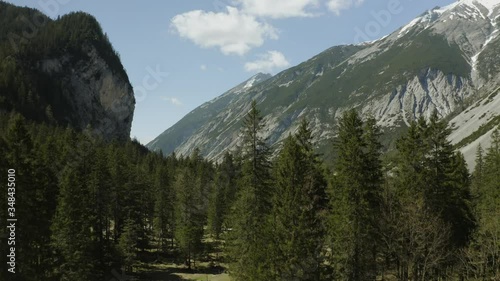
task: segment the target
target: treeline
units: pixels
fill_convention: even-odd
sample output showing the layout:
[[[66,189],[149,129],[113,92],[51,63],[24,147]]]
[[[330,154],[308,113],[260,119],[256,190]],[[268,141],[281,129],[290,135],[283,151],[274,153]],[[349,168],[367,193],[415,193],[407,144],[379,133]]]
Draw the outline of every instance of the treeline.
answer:
[[[500,232],[500,135],[497,130],[493,135],[493,145],[486,153],[480,149],[476,171],[470,176],[463,155],[454,149],[448,139],[450,128],[434,113],[427,121],[422,118],[412,123],[409,129],[397,142],[396,154],[388,160],[382,156],[383,149],[379,141],[380,129],[372,118],[362,119],[355,110],[347,111],[338,121],[337,136],[332,148],[337,156],[331,169],[326,170],[314,152],[312,134],[306,121],[302,121],[297,133],[285,140],[276,160],[271,162],[265,142],[258,136],[262,125],[255,103],[245,122],[242,173],[238,186],[238,196],[231,210],[226,239],[231,275],[237,280],[479,280],[499,279],[500,275],[498,236]]]
[[[6,254],[0,257],[3,267],[0,280],[111,280],[113,271],[119,272],[122,266],[130,266],[135,259],[138,249],[144,249],[153,235],[153,226],[156,219],[154,210],[162,209],[155,205],[156,194],[160,193],[167,175],[161,172],[167,170],[174,172],[177,163],[188,162],[174,157],[166,158],[148,151],[136,142],[118,143],[105,143],[84,132],[78,133],[72,130],[30,123],[18,114],[1,115],[0,164],[3,182],[7,182],[7,169],[16,169],[15,209],[18,220],[16,224],[16,274],[6,273]],[[1,202],[5,202],[0,210],[0,219],[5,222],[7,218],[7,189],[0,193]],[[7,240],[2,239],[2,253],[7,253]],[[7,238],[6,228],[2,228],[0,237]],[[166,238],[171,232],[161,234]]]
[[[15,246],[16,274],[7,272],[7,254],[1,256],[0,261],[3,265],[0,274],[0,280],[89,280],[111,280],[122,272],[133,273],[137,262],[149,261],[152,254],[159,260],[166,259],[177,262],[185,262],[189,267],[207,252],[201,240],[206,231],[207,220],[220,234],[226,205],[230,197],[235,197],[233,182],[236,165],[232,157],[228,154],[224,163],[216,166],[202,158],[197,150],[189,157],[164,156],[160,153],[153,153],[135,141],[109,143],[96,138],[90,129],[82,132],[31,122],[16,113],[0,115],[0,169],[2,182],[7,183],[7,170],[15,169],[16,189],[13,195],[15,202],[8,207],[7,188],[0,195],[0,202],[4,202],[4,207],[0,208],[0,220],[6,222],[12,210],[7,208],[15,208],[16,226],[15,245],[9,245],[7,239],[10,234],[6,228],[0,229],[1,253],[10,253],[10,246]]]
[[[189,157],[165,156],[149,151],[136,142],[105,143],[87,134],[45,125],[35,125],[16,114],[0,115],[0,168],[5,183],[8,169],[16,169],[16,261],[16,276],[1,270],[0,280],[58,280],[110,280],[122,268],[132,274],[139,263],[155,261],[143,259],[147,255],[155,255],[157,263],[172,258],[194,269],[199,261],[209,261],[210,246],[206,238],[211,237],[223,245],[223,263],[234,280],[494,280],[500,273],[500,133],[494,132],[492,147],[485,151],[479,149],[475,173],[469,175],[463,156],[454,150],[448,140],[449,129],[435,114],[427,121],[420,119],[399,140],[394,158],[382,160],[382,147],[379,142],[380,130],[373,119],[363,119],[354,111],[347,111],[338,122],[338,134],[332,147],[337,156],[332,166],[326,166],[315,152],[313,134],[307,120],[302,120],[296,133],[284,140],[281,150],[273,160],[262,134],[264,124],[254,101],[242,128],[243,143],[239,150],[225,155],[222,161],[216,164],[204,160],[197,149]],[[0,221],[7,221],[7,207],[0,209]],[[7,192],[1,192],[0,202],[7,202]],[[7,241],[2,239],[2,252],[7,252]],[[6,237],[6,229],[2,228],[0,237]],[[6,264],[6,256],[2,254],[0,262]]]

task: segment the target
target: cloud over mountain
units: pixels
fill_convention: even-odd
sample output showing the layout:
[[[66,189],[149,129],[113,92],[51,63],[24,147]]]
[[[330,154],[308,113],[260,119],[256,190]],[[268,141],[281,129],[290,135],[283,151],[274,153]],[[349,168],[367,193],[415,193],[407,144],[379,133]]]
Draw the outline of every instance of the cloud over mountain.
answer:
[[[192,11],[175,16],[172,20],[171,24],[181,37],[188,39],[200,47],[207,48],[215,47],[219,48],[222,53],[228,55],[244,55],[253,48],[263,46],[265,39],[278,39],[277,30],[269,24],[257,21],[255,17],[244,13],[233,7],[227,7],[227,12],[207,12],[199,10]]]

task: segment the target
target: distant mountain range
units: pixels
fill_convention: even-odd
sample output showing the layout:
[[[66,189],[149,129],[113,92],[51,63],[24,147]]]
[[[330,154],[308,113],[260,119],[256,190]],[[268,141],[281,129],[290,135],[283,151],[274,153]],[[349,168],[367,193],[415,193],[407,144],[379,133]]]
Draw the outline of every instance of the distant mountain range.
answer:
[[[474,163],[474,152],[478,144],[488,147],[490,135],[494,127],[500,123],[500,95],[498,95],[500,78],[500,0],[473,1],[462,0],[448,6],[430,10],[389,35],[376,41],[355,45],[336,46],[325,51],[311,59],[274,76],[259,74],[239,85],[217,98],[198,107],[147,145],[150,150],[162,150],[166,155],[174,152],[186,155],[197,147],[210,159],[219,159],[225,151],[235,149],[241,141],[240,130],[241,122],[248,110],[252,99],[256,100],[266,123],[265,135],[271,146],[278,146],[283,139],[297,129],[297,119],[307,117],[313,126],[319,152],[327,152],[335,133],[334,120],[348,109],[355,108],[364,114],[375,117],[384,130],[384,144],[389,148],[393,147],[395,140],[411,121],[421,116],[429,116],[435,109],[443,117],[449,119],[455,130],[450,139],[463,151],[470,166]]]

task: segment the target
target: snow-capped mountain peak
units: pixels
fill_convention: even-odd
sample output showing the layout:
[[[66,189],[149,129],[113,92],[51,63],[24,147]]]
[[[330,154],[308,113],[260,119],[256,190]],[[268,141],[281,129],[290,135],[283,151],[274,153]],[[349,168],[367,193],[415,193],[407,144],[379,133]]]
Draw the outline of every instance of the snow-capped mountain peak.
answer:
[[[471,7],[478,7],[478,4],[479,5],[485,8],[489,11],[488,15],[491,15],[494,11],[500,4],[500,0],[460,0],[456,2],[451,4],[444,7],[433,10],[434,12],[442,14],[443,13],[452,10],[457,7],[465,5]]]
[[[461,0],[445,7],[432,9],[424,13],[403,27],[381,39],[356,45],[335,46],[308,60],[275,76],[258,74],[215,99],[199,107],[148,145],[150,149],[189,155],[195,147],[203,150],[209,159],[219,160],[226,150],[237,149],[241,142],[239,120],[243,119],[253,99],[258,103],[266,125],[263,137],[269,140],[269,144],[276,147],[290,134],[295,132],[294,122],[304,116],[310,118],[314,134],[318,135],[320,147],[326,147],[334,134],[331,121],[349,109],[356,108],[364,114],[374,116],[387,134],[385,138],[390,141],[394,140],[395,134],[419,117],[426,117],[436,110],[443,116],[457,114],[454,122],[460,130],[453,135],[453,143],[460,143],[466,138],[469,143],[462,147],[469,165],[473,165],[475,148],[480,141],[485,148],[487,133],[476,139],[478,129],[498,116],[500,100],[500,74],[498,50],[500,46],[500,25],[496,20],[500,14],[500,0]]]
[[[491,11],[499,5],[500,5],[500,0],[462,0],[458,2],[461,4],[474,5],[479,3],[480,4],[485,7],[489,10]]]
[[[270,78],[273,75],[261,73],[258,73],[250,78],[245,84],[242,89],[246,89],[250,88],[259,83]]]
[[[500,15],[500,0],[461,0],[443,7],[438,7],[428,11],[413,20],[391,36],[391,40],[398,40],[412,32],[420,32],[425,30],[429,30],[434,34],[438,34],[442,35],[447,39],[449,43],[456,44],[471,58],[472,64],[474,64],[474,58],[483,51],[481,50],[500,34],[499,28],[497,25],[497,19]],[[469,24],[475,22],[473,26]]]

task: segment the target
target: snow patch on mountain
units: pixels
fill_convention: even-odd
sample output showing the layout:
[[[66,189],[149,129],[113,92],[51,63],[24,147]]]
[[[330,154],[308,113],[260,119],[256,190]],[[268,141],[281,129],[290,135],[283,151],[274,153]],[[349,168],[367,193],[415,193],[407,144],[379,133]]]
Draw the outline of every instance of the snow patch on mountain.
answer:
[[[482,46],[482,48],[475,55],[471,57],[472,75],[476,75],[477,69],[477,65],[478,59],[480,55],[493,40],[497,38],[500,32],[495,18],[490,20],[491,25],[493,29],[493,31],[486,40]]]
[[[409,33],[412,27],[413,27],[419,23],[422,19],[423,18],[419,17],[413,20],[408,24],[401,29],[398,35],[398,39],[399,38]]]
[[[295,81],[291,80],[293,81],[287,81],[289,82],[278,85],[278,87],[288,87]]]
[[[248,81],[243,87],[243,89],[247,89],[252,87],[255,83],[256,81],[256,77],[254,77]]]

